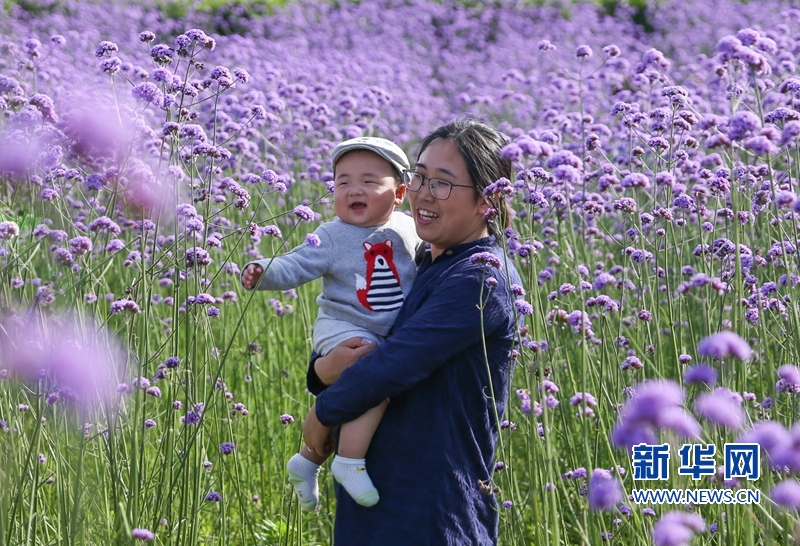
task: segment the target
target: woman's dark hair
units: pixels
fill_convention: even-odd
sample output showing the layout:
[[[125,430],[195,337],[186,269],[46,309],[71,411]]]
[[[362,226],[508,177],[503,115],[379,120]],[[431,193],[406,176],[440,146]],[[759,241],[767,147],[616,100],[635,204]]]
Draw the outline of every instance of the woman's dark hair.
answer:
[[[437,139],[447,140],[454,144],[466,162],[468,172],[474,184],[476,198],[481,199],[485,188],[503,177],[511,181],[512,173],[512,165],[510,160],[501,157],[500,152],[507,142],[498,131],[480,121],[469,118],[459,118],[434,130],[421,143],[417,161],[427,147]],[[504,229],[510,227],[511,215],[504,197],[489,201],[498,213],[488,223],[488,232],[501,242]]]

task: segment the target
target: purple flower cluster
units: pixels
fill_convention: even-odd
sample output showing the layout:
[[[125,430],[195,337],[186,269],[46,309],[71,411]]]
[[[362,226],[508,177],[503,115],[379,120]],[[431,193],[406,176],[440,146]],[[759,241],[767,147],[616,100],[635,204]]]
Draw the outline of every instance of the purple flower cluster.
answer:
[[[698,344],[697,349],[698,354],[705,357],[717,359],[736,358],[742,360],[748,360],[752,354],[752,350],[747,342],[738,335],[732,332],[724,331],[712,335],[702,339]]]
[[[800,474],[800,427],[797,423],[789,430],[781,424],[774,421],[758,421],[749,429],[740,435],[737,442],[758,443],[766,454],[773,468],[786,469],[794,473]]]
[[[502,269],[502,263],[499,257],[492,253],[488,252],[480,252],[470,256],[470,263],[476,264],[474,263],[480,264],[498,269]]]
[[[648,380],[637,386],[632,397],[621,409],[618,422],[611,431],[611,438],[614,445],[630,449],[640,443],[657,444],[656,430],[661,429],[669,429],[683,439],[700,439],[701,426],[683,407],[684,395],[683,391],[677,383],[666,380]]]
[[[769,494],[770,499],[778,505],[792,511],[796,511],[800,506],[800,483],[795,479],[789,478],[775,485],[771,490]]]
[[[742,428],[745,422],[745,415],[742,405],[743,399],[739,394],[735,393],[724,387],[719,387],[712,392],[702,394],[695,400],[695,409],[696,413],[711,423],[733,429],[738,429]]]
[[[19,235],[19,226],[15,222],[11,221],[4,221],[0,223],[0,240],[10,240]]]
[[[133,539],[149,542],[152,542],[155,538],[155,534],[149,530],[145,528],[134,528],[131,535]]]
[[[618,478],[612,475],[607,469],[597,468],[592,471],[588,489],[588,502],[591,509],[595,511],[606,511],[614,509],[617,505],[621,504],[625,498],[621,484]]]
[[[678,511],[672,511],[664,514],[653,526],[653,541],[656,546],[680,546],[688,543],[693,539],[695,535],[705,532],[705,522],[701,516],[693,513]]]
[[[3,363],[2,375],[18,378],[24,381],[41,381],[48,394],[45,401],[52,406],[63,400],[89,410],[107,402],[112,405],[125,361],[124,354],[119,342],[102,329],[98,329],[94,321],[63,313],[39,317],[32,316],[24,318],[16,315],[5,315],[0,320],[2,327],[0,337],[0,359]]]

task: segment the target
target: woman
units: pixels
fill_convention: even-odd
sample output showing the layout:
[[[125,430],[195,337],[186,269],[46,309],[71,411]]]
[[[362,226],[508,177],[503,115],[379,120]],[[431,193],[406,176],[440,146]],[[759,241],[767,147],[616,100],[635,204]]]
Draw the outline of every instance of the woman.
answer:
[[[516,323],[510,284],[519,282],[518,275],[496,242],[502,235],[500,222],[488,218],[509,218],[504,200],[484,197],[482,190],[499,179],[511,177],[511,163],[499,156],[505,141],[498,132],[474,120],[457,120],[434,131],[423,141],[415,170],[407,172],[405,180],[417,233],[428,245],[419,265],[418,275],[387,340],[373,349],[353,339],[311,364],[308,388],[319,395],[304,424],[304,435],[310,448],[324,452],[329,427],[352,420],[389,397],[390,403],[367,452],[367,467],[381,499],[374,507],[362,508],[337,487],[337,509],[334,535],[335,545],[393,545],[496,544],[498,535],[498,506],[490,487],[483,486],[492,476],[499,426],[505,410],[513,365],[509,355],[514,346]],[[499,262],[500,270],[486,263]]]

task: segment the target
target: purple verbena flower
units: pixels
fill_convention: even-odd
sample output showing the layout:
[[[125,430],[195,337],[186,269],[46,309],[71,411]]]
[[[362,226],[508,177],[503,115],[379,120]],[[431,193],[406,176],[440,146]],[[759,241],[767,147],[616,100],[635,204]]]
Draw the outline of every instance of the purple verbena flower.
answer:
[[[715,369],[705,364],[701,363],[687,369],[684,373],[684,382],[691,384],[705,384],[712,387],[716,382],[717,374]]]
[[[69,244],[71,252],[75,255],[83,255],[91,251],[93,247],[92,241],[87,237],[83,236],[79,236],[69,240]]]
[[[589,507],[594,511],[605,511],[612,510],[624,501],[624,495],[621,483],[617,477],[612,476],[608,470],[600,468],[595,468],[592,473],[589,484],[588,493],[588,499]]]
[[[307,244],[312,247],[319,247],[321,243],[319,236],[313,233],[306,235],[305,240],[306,244]]]
[[[790,477],[776,484],[771,490],[769,495],[772,501],[782,507],[795,512],[800,506],[800,483],[794,478]]]
[[[753,427],[745,431],[737,440],[738,443],[755,443],[759,444],[773,465],[791,466],[792,459],[795,459],[792,436],[786,428],[781,424],[775,421],[757,421]]]
[[[121,250],[125,245],[125,241],[118,239],[111,239],[106,246],[105,251],[110,254],[113,254]]]
[[[91,231],[108,232],[112,233],[116,235],[121,233],[121,229],[119,225],[106,216],[101,216],[89,223],[87,227]]]
[[[777,372],[780,378],[790,384],[800,385],[800,370],[797,366],[791,365],[783,365],[779,367]]]
[[[740,401],[731,396],[731,391],[721,387],[710,393],[706,393],[699,396],[695,403],[695,409],[698,414],[709,422],[728,428],[739,429],[744,425],[745,415]]]
[[[95,52],[95,56],[98,58],[104,57],[107,54],[113,52],[118,52],[119,50],[118,46],[114,43],[109,41],[101,41],[98,45]]]
[[[702,533],[705,529],[705,522],[701,516],[697,514],[680,511],[673,511],[665,514],[653,526],[653,539],[655,546],[682,546],[688,544],[696,534]]]
[[[124,311],[128,311],[132,314],[136,314],[140,312],[140,308],[138,304],[132,300],[128,299],[121,299],[115,301],[111,303],[110,309],[112,314],[116,314]]]
[[[675,381],[665,380],[648,380],[638,385],[620,412],[619,421],[612,430],[612,441],[615,445],[630,448],[639,443],[657,443],[655,428],[668,428],[683,438],[700,438],[701,428],[691,415],[682,408],[684,397],[683,389]]]
[[[187,250],[185,256],[185,262],[187,267],[204,266],[209,265],[212,261],[207,251],[200,247],[192,247]]]
[[[533,313],[533,306],[528,302],[523,299],[515,299],[514,304],[515,308],[520,315],[529,315]]]
[[[499,269],[503,268],[502,267],[502,263],[499,257],[494,254],[490,252],[481,252],[471,255],[469,261],[474,264],[476,263]]]
[[[132,538],[134,539],[148,542],[152,542],[155,538],[155,534],[147,529],[143,528],[134,528],[132,532]]]
[[[588,406],[592,406],[593,407],[597,405],[597,402],[595,397],[589,393],[578,392],[570,398],[570,404],[574,406],[584,403]]]
[[[299,205],[292,210],[294,215],[304,221],[309,222],[313,221],[315,218],[315,214],[313,210],[308,207],[304,205]]]
[[[757,131],[761,126],[761,120],[754,112],[747,110],[739,110],[728,119],[728,131],[727,136],[733,140],[741,140]]]
[[[145,103],[151,103],[159,108],[163,103],[164,95],[157,85],[152,82],[143,82],[134,86],[131,91],[134,98]]]
[[[170,64],[173,60],[175,56],[175,50],[164,44],[159,44],[152,47],[150,51],[150,55],[154,62],[155,62],[159,65],[164,66]]]
[[[632,368],[632,369],[637,370],[642,369],[644,365],[639,358],[633,355],[626,358],[620,366],[620,370],[625,371]]]
[[[148,388],[146,392],[147,395],[157,398],[161,398],[162,396],[161,390],[157,387],[155,386],[151,386],[153,387]]]
[[[699,355],[716,359],[723,359],[733,357],[742,360],[747,360],[752,356],[752,351],[748,343],[738,335],[729,331],[723,331],[711,335],[701,340],[698,345],[697,350]]]
[[[178,358],[174,356],[170,356],[165,360],[163,364],[168,368],[175,368],[179,366],[180,362]]]
[[[0,223],[0,240],[9,240],[19,235],[19,226],[15,222],[11,221],[4,221]]]

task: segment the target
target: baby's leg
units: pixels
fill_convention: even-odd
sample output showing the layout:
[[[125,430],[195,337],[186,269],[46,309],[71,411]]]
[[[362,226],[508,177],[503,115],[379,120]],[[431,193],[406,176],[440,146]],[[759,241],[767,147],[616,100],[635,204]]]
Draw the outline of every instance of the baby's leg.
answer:
[[[373,408],[354,420],[344,424],[341,427],[338,446],[338,454],[345,457],[359,459],[364,458],[371,442],[373,436],[382,418],[389,401],[383,401],[381,404]]]
[[[287,464],[288,478],[292,484],[297,495],[301,508],[308,511],[315,509],[319,501],[319,496],[318,477],[320,469],[320,465],[329,457],[324,454],[319,454],[311,450],[307,445],[303,445],[300,451],[291,458]]]
[[[340,431],[338,452],[331,466],[331,471],[335,478],[358,504],[368,507],[376,504],[379,500],[379,495],[366,470],[365,461],[365,456],[375,431],[381,420],[389,401],[384,401],[378,406],[372,409],[353,421],[343,424]]]

